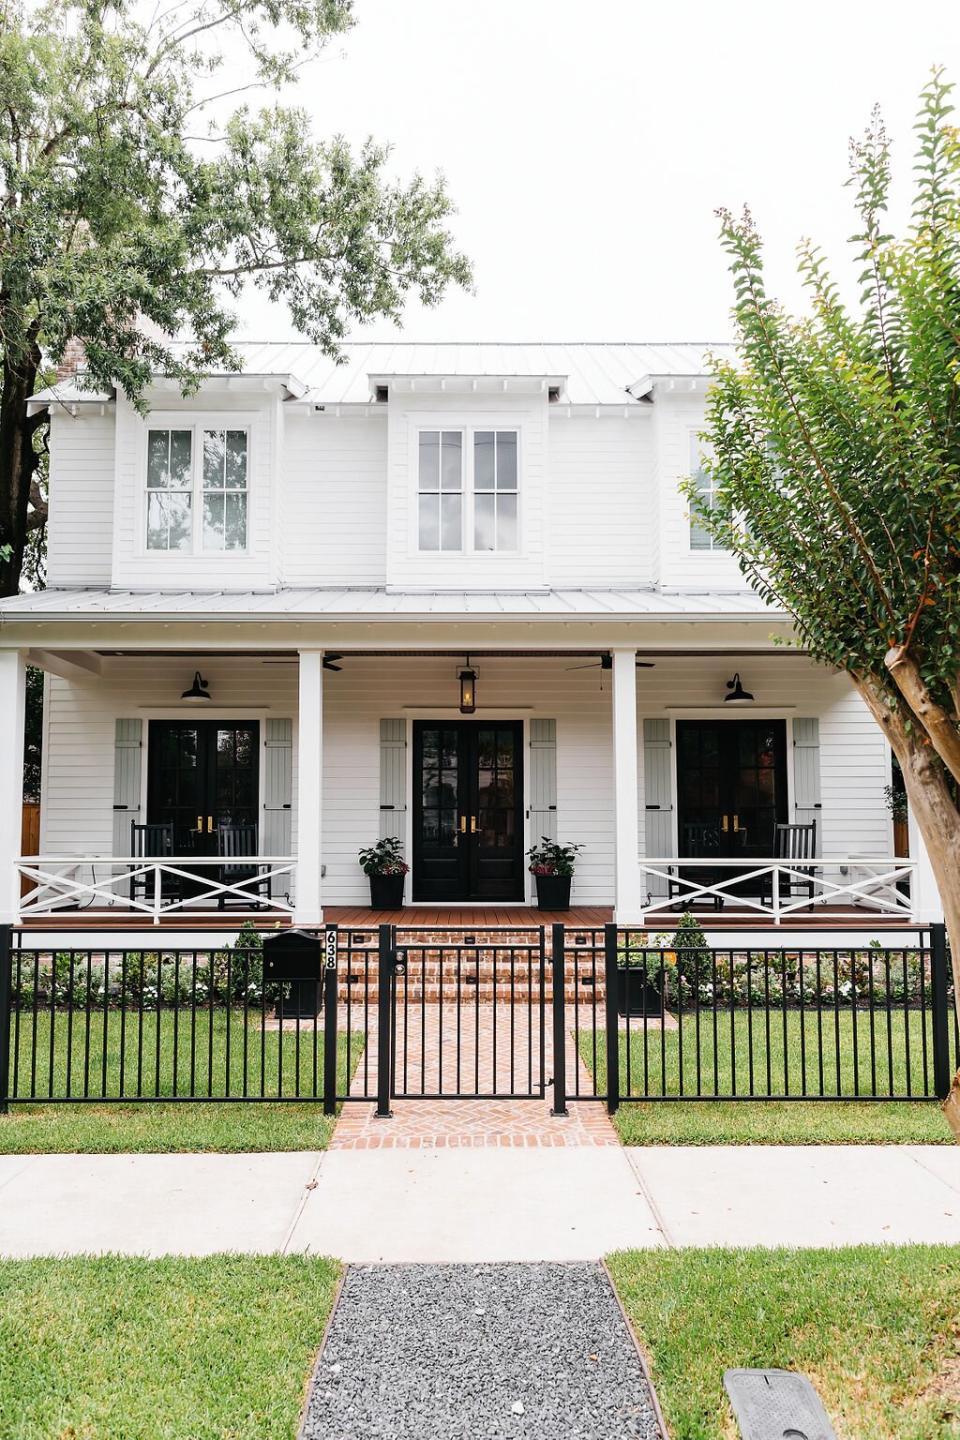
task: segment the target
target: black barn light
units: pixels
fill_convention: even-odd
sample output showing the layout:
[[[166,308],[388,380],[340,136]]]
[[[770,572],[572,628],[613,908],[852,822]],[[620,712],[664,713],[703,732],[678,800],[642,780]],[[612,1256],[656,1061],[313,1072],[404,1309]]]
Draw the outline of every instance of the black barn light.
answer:
[[[745,690],[742,685],[739,672],[736,672],[732,679],[727,680],[726,685],[728,692],[724,698],[724,703],[740,705],[750,704],[754,702],[753,694]]]
[[[208,681],[203,678],[197,669],[191,687],[181,694],[181,700],[192,703],[205,703],[210,702],[211,696],[207,687]]]
[[[476,687],[477,673],[470,665],[469,655],[466,655],[466,666],[458,671],[460,689],[459,710],[461,714],[473,714],[476,709]]]

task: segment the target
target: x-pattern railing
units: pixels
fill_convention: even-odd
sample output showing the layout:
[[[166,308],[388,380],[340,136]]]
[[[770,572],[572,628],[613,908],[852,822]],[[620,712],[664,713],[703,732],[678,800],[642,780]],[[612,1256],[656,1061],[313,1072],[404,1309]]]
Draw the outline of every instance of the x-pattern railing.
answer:
[[[292,908],[289,896],[297,863],[290,857],[167,857],[161,860],[138,857],[25,857],[18,862],[19,875],[29,886],[20,901],[23,916],[78,908],[89,914],[113,913],[119,908],[152,917],[155,923],[174,913],[220,913],[225,904],[247,905],[252,909],[289,913]],[[242,868],[251,872],[242,878],[225,879],[224,874]]]
[[[824,911],[835,905],[851,905],[904,918],[912,913],[911,897],[898,887],[912,876],[916,863],[898,858],[829,857],[788,862],[781,859],[757,859],[739,863],[724,857],[692,858],[640,858],[641,879],[648,896],[644,909],[647,916],[670,912],[696,902],[721,901],[727,914],[760,914],[778,924],[785,916],[813,909]],[[698,870],[730,872],[721,878],[699,880],[684,872]],[[851,872],[850,878],[832,878],[844,870]],[[666,893],[653,895],[653,888],[661,889]],[[795,894],[801,886],[804,894]]]

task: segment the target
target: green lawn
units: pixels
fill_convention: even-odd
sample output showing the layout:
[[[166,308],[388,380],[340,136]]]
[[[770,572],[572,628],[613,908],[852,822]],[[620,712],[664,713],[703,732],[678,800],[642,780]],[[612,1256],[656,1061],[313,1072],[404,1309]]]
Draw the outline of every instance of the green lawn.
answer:
[[[304,1387],[331,1308],[339,1272],[337,1262],[313,1257],[215,1257],[204,1259],[54,1259],[0,1262],[0,1433],[8,1440],[293,1440],[304,1396]]]
[[[303,1023],[299,1037],[294,1030],[261,1030],[259,1013],[245,1024],[242,1010],[217,1009],[198,1012],[195,1025],[183,1014],[147,1012],[141,1033],[137,1016],[108,1011],[106,1045],[104,1041],[104,1012],[93,1011],[88,1034],[85,1014],[75,1013],[71,1032],[62,1011],[51,1017],[49,1011],[38,1014],[35,1038],[31,1023],[22,1019],[11,1073],[17,1095],[62,1096],[87,1090],[98,1096],[186,1096],[191,1090],[216,1097],[204,1104],[183,1103],[48,1105],[15,1104],[0,1120],[0,1153],[44,1152],[227,1151],[317,1149],[327,1146],[334,1121],[323,1116],[321,1103],[216,1103],[224,1097],[263,1093],[272,1098],[322,1094],[324,1044],[322,1026]],[[355,1033],[338,1036],[338,1092],[343,1094],[363,1054],[364,1035]]]
[[[614,1122],[625,1144],[788,1143],[952,1143],[952,1136],[936,1102],[918,1101],[702,1101],[657,1103],[657,1097],[688,1095],[749,1095],[752,1078],[755,1093],[801,1094],[819,1094],[822,1085],[825,1096],[921,1093],[925,1053],[928,1073],[932,1075],[931,1023],[916,1011],[892,1013],[889,1033],[885,1013],[852,1015],[850,1011],[824,1013],[819,1021],[815,1010],[771,1014],[769,1033],[764,1011],[720,1011],[715,1032],[710,1012],[683,1014],[677,1029],[666,1030],[631,1019],[629,1040],[620,1032],[621,1094],[651,1098],[622,1105]],[[588,1070],[596,1072],[599,1089],[606,1087],[605,1033],[580,1032],[580,1051]]]
[[[777,1367],[805,1371],[817,1388],[841,1440],[956,1440],[960,1433],[960,1349],[957,1296],[960,1291],[960,1247],[865,1247],[830,1251],[652,1251],[617,1253],[608,1264],[638,1337],[651,1360],[653,1377],[673,1440],[732,1440],[737,1433],[722,1385],[722,1372],[728,1367]]]

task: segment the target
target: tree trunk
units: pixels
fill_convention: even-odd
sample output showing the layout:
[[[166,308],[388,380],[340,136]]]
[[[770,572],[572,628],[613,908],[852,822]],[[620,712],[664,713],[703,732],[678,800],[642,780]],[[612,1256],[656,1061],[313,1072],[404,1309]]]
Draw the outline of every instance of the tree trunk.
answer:
[[[35,427],[26,414],[26,402],[33,392],[40,357],[37,350],[19,362],[7,356],[2,367],[2,388],[0,392],[0,550],[9,546],[10,555],[6,558],[0,557],[0,597],[18,594],[25,550],[31,481],[36,467],[36,458],[33,447],[33,432]]]
[[[909,803],[925,845],[939,892],[950,946],[955,1009],[960,1020],[960,814],[943,764],[917,721],[908,730],[903,718],[869,681],[856,680],[857,687],[886,735],[900,764]],[[960,1142],[960,1074],[958,1070],[943,1112]]]

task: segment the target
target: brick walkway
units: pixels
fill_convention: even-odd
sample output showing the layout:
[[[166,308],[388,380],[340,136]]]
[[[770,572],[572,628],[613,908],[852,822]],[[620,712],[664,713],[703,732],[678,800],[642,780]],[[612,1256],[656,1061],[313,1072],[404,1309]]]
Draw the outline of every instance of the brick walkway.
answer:
[[[430,1148],[616,1145],[618,1141],[601,1102],[572,1100],[577,1090],[584,1096],[592,1093],[592,1078],[575,1049],[573,1007],[567,1007],[566,1067],[569,1116],[551,1116],[551,1085],[545,1087],[546,1099],[449,1099],[460,1088],[484,1093],[538,1090],[541,1072],[538,1017],[527,1006],[485,1005],[457,1008],[450,1005],[417,1006],[408,1016],[409,1039],[405,1045],[403,1008],[398,1009],[397,1048],[398,1057],[395,1086],[402,1094],[392,1102],[392,1119],[376,1119],[375,1106],[364,1099],[346,1103],[330,1144],[332,1149]],[[375,1089],[378,1043],[375,1013],[370,1015],[367,1052],[354,1077],[350,1094],[363,1097]],[[553,1074],[552,1034],[548,1014],[544,1037],[543,1078],[549,1083]]]

